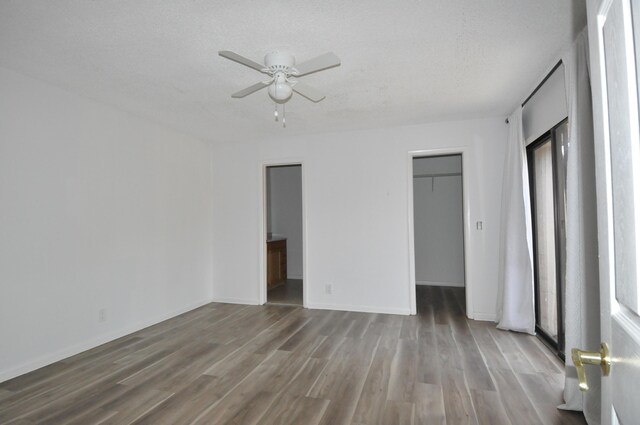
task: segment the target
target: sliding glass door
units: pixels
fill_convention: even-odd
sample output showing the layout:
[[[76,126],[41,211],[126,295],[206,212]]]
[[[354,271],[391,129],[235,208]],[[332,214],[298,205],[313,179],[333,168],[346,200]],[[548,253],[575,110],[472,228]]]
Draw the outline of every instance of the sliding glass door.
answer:
[[[533,231],[536,326],[537,333],[562,356],[564,349],[564,331],[562,314],[563,280],[565,265],[564,255],[565,227],[565,156],[568,127],[566,119],[527,147],[531,198]]]

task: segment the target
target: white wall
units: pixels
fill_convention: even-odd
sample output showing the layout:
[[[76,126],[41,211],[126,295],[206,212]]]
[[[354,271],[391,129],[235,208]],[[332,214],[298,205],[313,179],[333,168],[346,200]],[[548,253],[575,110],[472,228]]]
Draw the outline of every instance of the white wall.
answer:
[[[564,65],[560,65],[526,104],[523,108],[523,131],[526,143],[528,144],[534,141],[539,137],[568,116],[567,109],[564,76]]]
[[[461,174],[462,170],[461,156],[439,156],[437,157],[417,158],[413,160],[414,220],[415,274],[416,284],[464,287],[464,261],[462,176],[447,176],[446,174]],[[437,177],[424,177],[424,175],[445,174]]]
[[[0,68],[0,279],[0,381],[7,379],[203,304],[212,298],[212,214],[210,146],[199,141],[32,79]],[[106,321],[99,322],[99,309],[106,309]]]
[[[410,296],[408,204],[411,182],[409,151],[454,147],[466,147],[469,171],[470,221],[484,221],[484,231],[473,230],[469,237],[469,249],[475,251],[475,260],[467,269],[467,275],[474,274],[476,285],[471,289],[474,303],[471,316],[492,320],[495,316],[502,169],[507,133],[503,118],[488,119],[304,136],[218,145],[213,147],[214,181],[214,199],[218,200],[214,214],[214,299],[255,304],[260,302],[260,251],[263,245],[261,181],[262,165],[269,161],[303,161],[305,210],[306,275],[308,306],[409,314]],[[333,284],[333,294],[324,293],[327,283]]]
[[[268,223],[268,231],[287,238],[287,275],[289,279],[303,279],[302,238],[302,178],[300,166],[287,166],[285,167],[271,167],[267,169],[268,187],[269,194],[268,199],[270,211]]]

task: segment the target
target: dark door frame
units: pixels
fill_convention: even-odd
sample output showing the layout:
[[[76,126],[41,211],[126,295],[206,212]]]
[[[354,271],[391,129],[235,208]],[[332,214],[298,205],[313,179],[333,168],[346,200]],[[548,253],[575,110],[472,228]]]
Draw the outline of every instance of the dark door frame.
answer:
[[[559,198],[565,194],[560,192],[560,182],[558,176],[558,152],[559,146],[556,137],[556,130],[567,122],[569,118],[565,118],[526,147],[530,191],[533,251],[535,315],[536,319],[535,329],[538,336],[564,361],[565,337],[563,305],[564,307],[564,273],[566,265],[562,261],[562,249],[563,249],[561,224],[563,219],[564,200]],[[539,290],[539,280],[537,244],[536,233],[537,233],[535,187],[535,168],[534,151],[547,142],[551,143],[553,178],[554,233],[555,244],[557,312],[558,334],[556,342],[540,325],[540,301],[538,296]]]

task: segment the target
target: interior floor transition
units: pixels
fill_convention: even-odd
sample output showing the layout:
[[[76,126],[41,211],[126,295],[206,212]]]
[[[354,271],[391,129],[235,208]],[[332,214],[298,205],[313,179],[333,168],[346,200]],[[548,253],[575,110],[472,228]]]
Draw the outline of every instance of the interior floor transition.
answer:
[[[286,279],[283,283],[267,291],[267,297],[268,303],[275,304],[296,305],[303,306],[303,281],[300,279]]]
[[[304,309],[299,307],[274,305],[252,306],[213,303],[38,370],[0,384],[0,424],[298,424],[360,424],[364,425],[427,424],[585,424],[580,414],[556,409],[562,403],[563,365],[533,336],[496,330],[494,323],[466,320],[464,313],[464,289],[458,288],[418,287],[418,316],[407,316]]]

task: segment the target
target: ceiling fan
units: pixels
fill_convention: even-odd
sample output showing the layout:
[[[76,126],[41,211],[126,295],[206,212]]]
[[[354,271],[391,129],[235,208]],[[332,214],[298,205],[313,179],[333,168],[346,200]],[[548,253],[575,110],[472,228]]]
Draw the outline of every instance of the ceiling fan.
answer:
[[[295,56],[289,53],[277,51],[269,53],[264,57],[264,65],[230,51],[218,51],[219,55],[233,61],[249,67],[269,76],[267,81],[257,83],[231,95],[235,98],[241,98],[267,87],[269,95],[276,103],[283,104],[292,98],[293,91],[314,102],[319,102],[326,97],[311,86],[297,80],[298,77],[335,67],[340,65],[340,60],[333,52],[324,54],[296,65]],[[277,119],[277,107],[276,109],[276,121]]]

